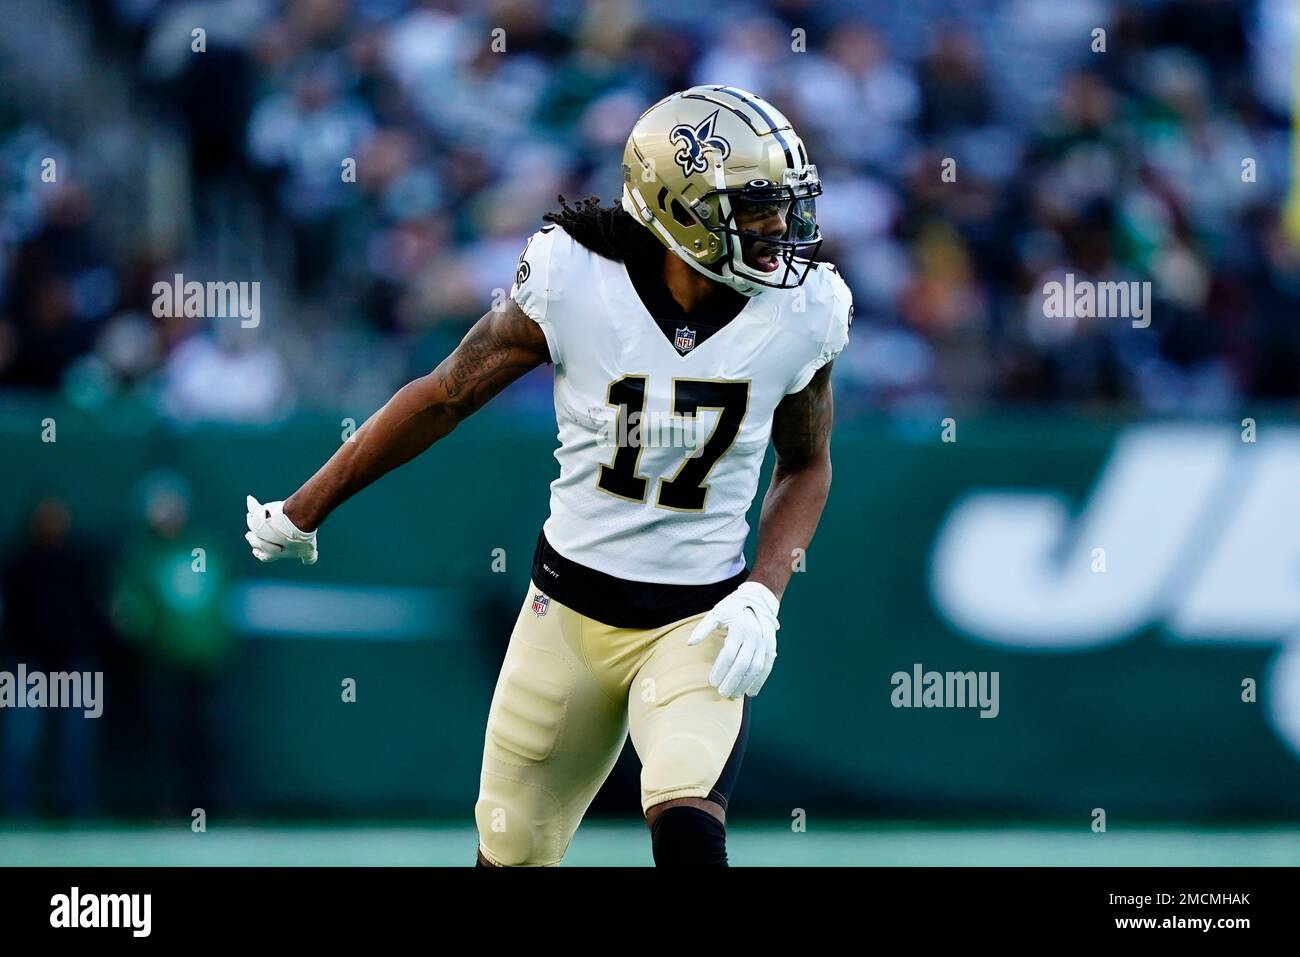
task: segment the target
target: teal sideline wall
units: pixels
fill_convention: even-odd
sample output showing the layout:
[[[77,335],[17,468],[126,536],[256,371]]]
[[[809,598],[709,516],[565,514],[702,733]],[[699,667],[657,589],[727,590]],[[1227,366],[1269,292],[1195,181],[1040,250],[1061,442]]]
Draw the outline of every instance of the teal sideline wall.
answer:
[[[1006,649],[961,636],[936,613],[926,579],[935,532],[956,499],[973,488],[1056,489],[1077,502],[1085,496],[1123,423],[1041,414],[963,418],[958,444],[940,444],[937,425],[919,429],[876,419],[842,421],[834,436],[834,490],[820,532],[783,605],[779,663],[755,707],[750,749],[734,804],[749,813],[788,816],[794,807],[823,814],[1085,818],[1097,806],[1112,817],[1293,818],[1300,812],[1300,762],[1269,724],[1262,706],[1240,702],[1239,676],[1265,674],[1274,645],[1173,642],[1159,626],[1101,648],[1044,654]],[[338,418],[304,417],[271,429],[208,426],[179,432],[127,411],[95,415],[10,401],[0,411],[0,545],[8,554],[35,488],[55,488],[71,499],[80,529],[107,543],[134,520],[133,488],[141,475],[165,465],[189,478],[206,546],[229,551],[238,579],[437,588],[459,612],[430,625],[429,640],[302,639],[245,635],[223,693],[230,744],[227,771],[249,813],[362,815],[392,811],[464,816],[473,808],[485,716],[509,624],[525,595],[530,557],[555,469],[553,423],[485,411],[429,453],[348,504],[325,526],[320,564],[260,566],[244,553],[244,494],[276,498],[295,488],[339,443]],[[890,675],[917,662],[938,669],[1000,672],[1001,715],[984,721],[973,711],[892,708]],[[40,443],[40,421],[49,415],[59,423],[57,443]],[[340,704],[341,678],[358,679],[358,703]],[[495,548],[505,548],[507,573],[490,570]],[[110,775],[129,780],[134,769],[118,762]]]

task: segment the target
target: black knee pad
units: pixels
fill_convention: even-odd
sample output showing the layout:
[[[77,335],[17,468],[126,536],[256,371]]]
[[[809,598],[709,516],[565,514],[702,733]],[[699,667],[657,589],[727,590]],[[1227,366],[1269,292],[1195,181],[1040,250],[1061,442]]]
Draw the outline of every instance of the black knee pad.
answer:
[[[652,847],[656,867],[728,867],[726,850],[725,825],[705,810],[693,806],[676,805],[666,809],[658,815],[652,828]]]

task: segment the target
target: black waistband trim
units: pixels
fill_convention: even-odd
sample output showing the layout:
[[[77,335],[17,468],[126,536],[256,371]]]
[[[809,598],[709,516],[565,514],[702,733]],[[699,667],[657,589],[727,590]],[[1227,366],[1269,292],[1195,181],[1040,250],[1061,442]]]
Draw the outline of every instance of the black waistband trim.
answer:
[[[550,544],[543,533],[539,535],[533,561],[532,577],[534,584],[546,594],[578,613],[613,627],[646,629],[660,627],[685,618],[704,613],[746,580],[747,569],[721,582],[699,585],[682,585],[644,582],[622,579],[579,564],[561,556]]]

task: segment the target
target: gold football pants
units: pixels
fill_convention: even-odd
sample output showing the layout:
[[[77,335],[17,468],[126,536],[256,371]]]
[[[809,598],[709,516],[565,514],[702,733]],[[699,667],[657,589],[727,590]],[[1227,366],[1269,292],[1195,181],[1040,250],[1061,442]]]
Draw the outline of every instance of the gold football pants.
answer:
[[[725,699],[708,683],[708,674],[724,640],[719,633],[692,648],[685,644],[701,614],[649,630],[610,627],[551,600],[533,583],[517,619],[497,683],[488,718],[479,796],[475,810],[482,854],[493,864],[546,866],[560,863],[582,818],[618,758],[629,731],[641,763],[642,811],[676,797],[712,798],[724,807],[744,747],[745,699]]]

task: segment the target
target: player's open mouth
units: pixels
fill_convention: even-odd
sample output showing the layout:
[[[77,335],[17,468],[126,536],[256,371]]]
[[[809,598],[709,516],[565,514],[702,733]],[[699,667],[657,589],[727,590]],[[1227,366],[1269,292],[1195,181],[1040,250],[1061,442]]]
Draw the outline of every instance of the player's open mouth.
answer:
[[[765,244],[754,247],[746,258],[749,265],[766,272],[773,272],[778,269],[779,263],[777,247]]]

